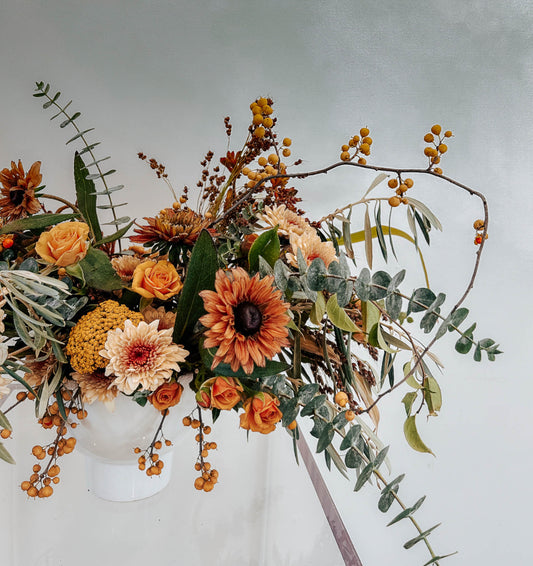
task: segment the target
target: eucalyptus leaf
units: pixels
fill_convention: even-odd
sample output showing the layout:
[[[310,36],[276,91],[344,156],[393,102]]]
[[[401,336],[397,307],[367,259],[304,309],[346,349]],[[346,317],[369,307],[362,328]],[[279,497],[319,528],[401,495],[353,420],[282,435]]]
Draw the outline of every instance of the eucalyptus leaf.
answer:
[[[374,466],[372,462],[370,462],[363,468],[355,484],[354,491],[359,491],[363,486],[372,476],[374,470]]]
[[[416,537],[415,537],[404,544],[404,549],[409,549],[422,540],[426,539],[427,536],[434,530],[438,527],[439,527],[441,523],[439,523],[428,529],[426,530]]]
[[[417,511],[421,507],[425,500],[426,496],[423,496],[411,507],[405,509],[393,518],[386,526],[391,526],[396,523],[408,517]]]
[[[319,453],[323,451],[330,445],[335,433],[334,427],[332,423],[327,423],[320,435],[317,445],[317,449],[316,452]]]

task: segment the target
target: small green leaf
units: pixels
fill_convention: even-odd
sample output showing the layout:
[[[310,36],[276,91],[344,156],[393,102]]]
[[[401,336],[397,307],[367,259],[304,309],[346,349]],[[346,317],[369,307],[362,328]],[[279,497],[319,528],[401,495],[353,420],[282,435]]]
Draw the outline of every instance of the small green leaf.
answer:
[[[1,410],[0,412],[0,428],[2,428],[12,431],[12,427],[9,421],[5,415]]]
[[[335,433],[334,427],[332,423],[327,423],[320,435],[317,445],[317,449],[316,452],[319,453],[323,451],[330,445]]]
[[[375,469],[377,470],[385,460],[388,452],[389,450],[389,446],[386,446],[378,453],[372,463]]]
[[[420,437],[416,427],[415,416],[409,416],[406,420],[404,424],[404,434],[407,441],[410,446],[416,451],[426,453],[430,453],[434,455],[432,451],[426,446]]]
[[[411,413],[411,409],[413,404],[416,399],[418,394],[416,391],[412,391],[405,394],[401,402],[404,404],[407,417],[409,417]]]
[[[338,328],[345,331],[355,333],[361,331],[338,304],[336,295],[332,295],[328,300],[326,306],[326,310],[328,317],[333,324]]]
[[[311,263],[308,269],[307,278],[307,282],[311,290],[317,291],[321,291],[325,288],[327,280],[327,270],[324,261],[320,258],[315,258]]]
[[[430,289],[424,288],[419,288],[414,291],[409,303],[408,313],[413,312],[418,312],[427,310],[437,297]]]
[[[297,397],[290,399],[283,399],[280,403],[279,408],[283,415],[282,422],[282,426],[286,427],[290,424],[297,418],[299,410],[298,401]]]
[[[4,446],[3,443],[0,443],[0,459],[10,464],[16,464],[15,460],[14,459]]]
[[[363,268],[360,273],[355,282],[354,286],[354,290],[357,295],[361,301],[365,302],[370,299],[371,287],[370,288],[371,277],[370,272],[367,268]]]
[[[371,287],[370,300],[378,300],[384,298],[388,295],[388,289],[392,279],[390,275],[384,271],[377,271],[372,277]]]
[[[435,564],[439,561],[444,559],[445,558],[452,556],[458,553],[456,550],[455,552],[444,555],[436,556],[431,559],[422,566],[429,566],[433,564]]]
[[[359,437],[361,430],[361,425],[357,424],[352,426],[351,426],[342,441],[340,447],[341,450],[344,450],[355,445],[356,442]]]
[[[318,393],[319,389],[319,385],[315,383],[311,383],[303,386],[299,389],[298,394],[298,398],[299,402],[305,405],[310,402],[313,397]]]
[[[322,394],[317,396],[316,396],[302,408],[301,412],[301,416],[308,416],[313,415],[315,411],[321,407],[326,401],[326,395]]]
[[[404,546],[405,549],[409,549],[422,540],[424,540],[432,531],[442,524],[440,523],[437,524],[423,532],[421,534],[405,543]]]
[[[277,227],[276,227],[261,234],[254,242],[249,252],[248,258],[250,269],[254,272],[258,271],[259,265],[259,256],[262,256],[273,268],[280,255],[280,243],[277,231]]]
[[[359,468],[363,461],[363,459],[361,455],[355,447],[351,447],[347,452],[345,456],[345,463],[348,468],[355,469]]]

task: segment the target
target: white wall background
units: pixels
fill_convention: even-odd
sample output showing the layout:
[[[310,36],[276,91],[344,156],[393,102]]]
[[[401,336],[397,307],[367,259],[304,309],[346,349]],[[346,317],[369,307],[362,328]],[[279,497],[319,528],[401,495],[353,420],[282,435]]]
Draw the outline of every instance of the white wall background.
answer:
[[[455,353],[450,339],[436,348],[447,367],[441,382],[445,403],[441,415],[423,428],[422,434],[438,458],[411,452],[403,441],[401,393],[384,402],[381,437],[390,444],[394,474],[407,473],[401,492],[409,502],[426,493],[428,499],[418,515],[425,526],[444,523],[431,537],[438,552],[460,551],[443,564],[530,565],[529,536],[532,467],[530,399],[533,392],[527,355],[531,342],[531,222],[533,51],[530,1],[315,1],[200,0],[195,2],[123,0],[16,0],[0,7],[1,134],[0,147],[1,167],[20,157],[26,165],[40,159],[47,190],[68,196],[72,190],[72,149],[63,145],[67,136],[31,96],[35,80],[49,82],[78,108],[118,174],[114,177],[128,187],[129,215],[141,217],[169,204],[169,195],[135,156],[140,149],[164,162],[176,187],[195,184],[206,149],[225,150],[222,117],[232,116],[236,150],[249,120],[249,102],[263,93],[274,97],[280,135],[293,137],[294,156],[303,157],[306,169],[323,166],[337,160],[339,145],[367,124],[375,141],[372,162],[380,165],[422,166],[423,133],[436,121],[455,133],[442,167],[447,174],[486,193],[491,207],[490,237],[473,294],[468,301],[479,335],[498,339],[506,353],[495,362],[478,364]],[[304,469],[296,466],[283,433],[269,438],[252,437],[249,444],[229,414],[216,433],[219,449],[213,460],[222,477],[214,493],[203,495],[192,490],[195,445],[185,435],[182,460],[175,468],[171,488],[149,501],[124,505],[101,502],[86,494],[83,485],[83,457],[77,453],[64,460],[62,482],[51,500],[30,502],[17,487],[31,469],[30,450],[38,433],[29,408],[15,416],[17,467],[0,466],[0,564],[10,566],[145,564],[152,557],[160,564],[281,565],[342,564]],[[430,204],[444,223],[445,235],[435,234],[433,255],[427,251],[433,281],[453,299],[467,282],[474,251],[472,221],[481,214],[477,202],[457,190],[420,179],[412,195]],[[386,528],[371,486],[354,495],[350,485],[332,474],[327,478],[365,566],[424,564],[426,557],[421,547],[405,552],[400,546],[413,535],[407,524]],[[353,172],[332,174],[306,185],[304,206],[316,217],[358,196],[372,176]],[[405,247],[400,258],[406,261],[410,250]]]

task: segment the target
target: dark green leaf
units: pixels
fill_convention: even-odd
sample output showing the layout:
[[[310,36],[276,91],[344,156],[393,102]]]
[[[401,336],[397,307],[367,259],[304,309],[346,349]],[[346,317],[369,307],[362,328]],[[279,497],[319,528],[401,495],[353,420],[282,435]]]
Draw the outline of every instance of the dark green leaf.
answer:
[[[319,385],[315,383],[310,383],[312,384],[307,384],[301,387],[298,392],[298,400],[304,405],[308,403],[319,391]]]
[[[328,292],[333,294],[338,292],[341,286],[345,279],[345,277],[342,272],[343,271],[341,267],[339,262],[333,260],[328,267],[328,273],[334,277],[327,277],[325,284],[325,288]]]
[[[422,217],[419,213],[415,211],[414,216],[419,226],[428,245],[430,244],[429,230],[431,229],[431,225],[429,222],[425,221],[425,217]]]
[[[388,288],[391,282],[391,278],[389,274],[383,271],[377,271],[372,277],[372,285],[370,295],[370,300],[378,300],[386,297],[388,293]]]
[[[475,322],[471,327],[464,332],[460,339],[456,342],[455,347],[456,351],[462,354],[467,354],[470,350],[473,344],[472,337],[477,324]]]
[[[283,415],[282,422],[282,426],[287,426],[293,422],[296,418],[298,414],[299,409],[298,402],[298,398],[294,398],[290,399],[283,399],[280,403],[279,408]]]
[[[307,283],[310,289],[316,291],[320,291],[324,289],[326,285],[327,279],[327,272],[326,267],[324,261],[320,258],[315,258],[311,263],[308,269],[307,278]]]
[[[408,314],[411,312],[418,312],[427,310],[432,304],[435,300],[436,296],[430,289],[424,288],[417,288],[414,292],[410,300],[408,310]]]
[[[344,450],[355,445],[359,437],[361,430],[361,425],[358,424],[351,426],[342,441],[340,447],[341,450]]]
[[[370,462],[363,468],[355,484],[354,491],[359,491],[363,486],[371,477],[374,470],[373,462]]]
[[[348,422],[346,418],[346,411],[341,411],[343,412],[338,413],[333,420],[332,423],[335,428],[340,429],[344,428]]]
[[[101,290],[108,291],[121,289],[124,285],[122,281],[115,271],[107,254],[101,250],[90,247],[85,257],[78,264],[83,273],[83,277],[87,286]],[[70,273],[69,269],[66,271]]]
[[[374,467],[376,470],[379,468],[386,458],[389,448],[388,446],[382,449],[376,456],[372,463]]]
[[[385,261],[387,261],[387,252],[385,240],[383,233],[383,229],[381,223],[381,201],[378,201],[378,204],[375,217],[376,219],[376,232],[377,238],[380,248],[382,255]]]
[[[280,255],[280,243],[277,231],[277,228],[272,228],[259,236],[254,242],[249,252],[248,259],[251,271],[256,272],[259,268],[259,256],[262,256],[273,268]]]
[[[176,320],[173,335],[174,343],[183,343],[185,336],[191,335],[194,327],[199,319],[205,312],[202,299],[198,294],[204,290],[213,290],[217,268],[217,252],[213,241],[208,231],[203,230],[197,240],[192,252],[187,271],[183,288],[181,292],[176,310]]]
[[[371,277],[370,272],[367,268],[363,268],[360,273],[355,282],[354,286],[354,290],[359,299],[364,302],[370,300],[371,286],[370,288]]]
[[[94,182],[86,179],[87,170],[83,160],[76,151],[74,161],[74,178],[75,182],[78,207],[85,221],[89,226],[91,234],[94,240],[99,241],[102,237],[102,232],[100,227],[96,209],[96,197],[91,194],[95,191]]]
[[[310,432],[310,434],[316,438],[320,438],[322,432],[326,426],[326,424],[321,418],[315,417],[313,419],[314,424],[313,428]]]
[[[23,270],[28,271],[34,273],[38,273],[39,269],[39,266],[35,258],[27,258],[18,266],[18,270]]]
[[[322,394],[315,397],[302,408],[301,412],[301,416],[309,416],[314,414],[314,412],[326,402],[326,395]]]
[[[363,461],[363,459],[361,455],[356,448],[352,447],[346,452],[345,458],[345,463],[348,468],[355,469],[359,468]]]
[[[330,445],[335,433],[334,427],[332,423],[327,423],[320,435],[317,445],[317,449],[316,452],[319,453],[323,451]]]
[[[401,312],[402,306],[402,297],[396,293],[392,293],[387,296],[385,302],[385,307],[387,312],[391,319],[396,320],[399,318]]]
[[[425,500],[426,496],[421,497],[413,506],[405,509],[397,515],[389,522],[387,526],[390,526],[404,519],[412,514],[418,510],[421,506]]]
[[[16,220],[6,224],[0,228],[0,234],[6,234],[24,231],[25,230],[41,229],[58,223],[76,218],[80,218],[78,214],[40,214],[38,215],[32,216],[25,218]]]
[[[469,313],[468,309],[463,307],[456,310],[451,316],[450,325],[448,329],[451,333],[454,329],[453,327],[457,328],[465,320]]]
[[[457,551],[455,551],[455,552],[444,555],[436,556],[431,559],[422,566],[429,566],[433,564],[435,564],[439,561],[451,556],[457,554]]]
[[[440,523],[436,525],[425,531],[416,537],[415,537],[404,544],[404,549],[409,549],[422,540],[423,540],[435,529],[439,526],[440,526]]]

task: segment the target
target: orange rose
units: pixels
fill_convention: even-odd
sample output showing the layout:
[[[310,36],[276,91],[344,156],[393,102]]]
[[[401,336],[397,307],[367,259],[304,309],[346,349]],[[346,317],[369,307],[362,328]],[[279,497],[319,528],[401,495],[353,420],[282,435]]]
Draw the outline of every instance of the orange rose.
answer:
[[[245,413],[240,416],[240,427],[255,432],[259,432],[263,434],[267,434],[275,430],[276,423],[280,421],[282,417],[282,413],[278,408],[279,404],[279,400],[266,393],[260,393],[250,398],[245,401],[243,406]]]
[[[39,256],[49,263],[62,267],[73,265],[85,257],[89,246],[88,238],[89,232],[89,227],[85,222],[66,222],[56,225],[50,230],[41,234],[36,244],[35,249]]]
[[[179,293],[182,289],[183,285],[175,267],[169,261],[161,260],[157,262],[149,260],[143,262],[136,267],[133,275],[132,290],[146,298],[157,298],[162,300],[166,300]]]
[[[243,388],[239,381],[231,377],[216,377],[211,388],[211,406],[223,410],[230,410],[241,401],[241,394]]]
[[[154,407],[159,410],[162,411],[178,404],[181,398],[183,390],[183,386],[176,382],[168,382],[170,383],[165,383],[158,387],[148,398]]]

